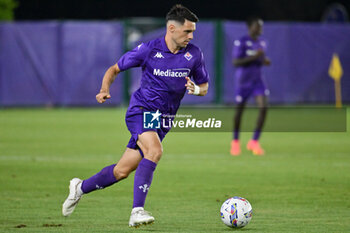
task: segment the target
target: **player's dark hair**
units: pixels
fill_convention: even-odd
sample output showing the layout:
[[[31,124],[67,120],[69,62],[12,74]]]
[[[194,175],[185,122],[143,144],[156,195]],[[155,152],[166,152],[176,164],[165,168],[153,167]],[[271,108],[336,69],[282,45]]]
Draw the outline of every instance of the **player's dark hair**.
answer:
[[[250,27],[256,22],[259,22],[259,20],[263,20],[259,17],[255,16],[250,16],[252,17],[249,17],[246,21],[247,26]]]
[[[166,22],[168,22],[170,20],[174,20],[182,24],[184,24],[184,23],[186,19],[192,22],[198,22],[199,20],[197,16],[187,8],[180,4],[177,4],[173,6],[167,14],[166,17]]]

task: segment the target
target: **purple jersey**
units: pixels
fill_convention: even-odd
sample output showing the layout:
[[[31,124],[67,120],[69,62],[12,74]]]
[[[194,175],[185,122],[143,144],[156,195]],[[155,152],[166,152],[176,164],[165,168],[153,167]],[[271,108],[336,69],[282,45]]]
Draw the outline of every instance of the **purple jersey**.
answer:
[[[142,75],[140,88],[134,92],[131,98],[127,115],[138,113],[143,109],[151,111],[159,110],[162,114],[175,114],[186,91],[186,81],[185,77],[192,77],[194,81],[197,85],[208,82],[209,77],[205,67],[203,55],[199,48],[192,44],[188,44],[186,48],[181,49],[178,53],[174,54],[170,52],[165,42],[164,36],[146,43],[142,43],[134,49],[124,54],[117,63],[121,71],[134,67],[142,67]]]
[[[253,85],[257,82],[261,81],[262,77],[261,68],[263,65],[263,56],[260,59],[243,66],[236,67],[236,73],[235,71],[236,81],[236,86],[247,87]],[[242,58],[255,55],[259,49],[266,50],[266,42],[261,39],[254,40],[248,35],[234,41],[233,59]]]

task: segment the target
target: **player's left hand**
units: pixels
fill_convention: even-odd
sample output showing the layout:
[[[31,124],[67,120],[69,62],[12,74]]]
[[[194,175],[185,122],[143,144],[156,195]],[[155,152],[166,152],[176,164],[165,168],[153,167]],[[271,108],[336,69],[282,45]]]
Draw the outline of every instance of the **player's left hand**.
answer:
[[[185,85],[188,91],[188,94],[193,94],[195,89],[195,85],[193,81],[190,81],[192,80],[188,77],[186,77],[187,83]]]

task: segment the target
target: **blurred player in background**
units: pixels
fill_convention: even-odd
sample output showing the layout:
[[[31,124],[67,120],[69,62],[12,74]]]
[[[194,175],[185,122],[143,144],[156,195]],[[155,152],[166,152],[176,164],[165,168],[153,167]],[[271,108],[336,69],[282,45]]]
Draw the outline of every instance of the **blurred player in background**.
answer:
[[[267,111],[267,99],[269,92],[262,77],[262,66],[271,64],[270,59],[265,55],[266,47],[266,42],[258,37],[262,34],[263,26],[263,20],[256,17],[252,17],[247,20],[248,34],[240,39],[234,41],[233,58],[233,64],[236,68],[235,77],[235,100],[237,105],[234,120],[234,126],[233,139],[231,143],[231,148],[230,153],[235,156],[239,155],[241,152],[239,136],[242,114],[247,102],[250,97],[255,97],[259,109],[259,113],[256,127],[252,138],[247,145],[247,149],[251,151],[256,155],[263,155],[264,151],[260,145],[259,140],[264,123]]]
[[[128,129],[132,135],[124,153],[118,163],[103,168],[100,172],[85,180],[75,178],[70,181],[69,195],[62,207],[63,216],[69,216],[74,210],[82,195],[98,189],[102,189],[127,178],[130,173],[136,170],[134,181],[134,195],[133,206],[129,222],[129,226],[133,227],[154,222],[154,217],[144,209],[145,200],[152,182],[154,172],[163,152],[162,141],[170,128],[152,128],[144,127],[144,113],[152,113],[153,117],[151,121],[158,119],[162,115],[175,116],[187,88],[188,94],[203,96],[207,94],[209,77],[205,67],[203,55],[199,48],[191,43],[198,19],[196,15],[181,5],[175,5],[168,13],[166,17],[166,24],[167,30],[165,36],[140,45],[123,55],[116,64],[107,70],[103,78],[101,89],[96,98],[99,103],[103,103],[111,97],[109,91],[112,83],[120,72],[133,67],[142,67],[141,87],[133,93],[125,118]],[[103,137],[103,132],[104,128],[99,136]],[[192,82],[189,77],[194,77]]]

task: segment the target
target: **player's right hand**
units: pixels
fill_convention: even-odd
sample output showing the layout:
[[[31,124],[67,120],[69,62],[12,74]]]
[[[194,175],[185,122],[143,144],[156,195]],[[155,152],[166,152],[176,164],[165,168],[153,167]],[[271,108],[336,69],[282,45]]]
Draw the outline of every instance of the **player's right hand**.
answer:
[[[271,60],[267,57],[265,57],[263,61],[263,64],[267,66],[271,65]]]
[[[110,97],[112,96],[108,93],[106,92],[101,92],[97,94],[96,97],[97,102],[102,104],[103,103],[108,99],[112,98]]]

